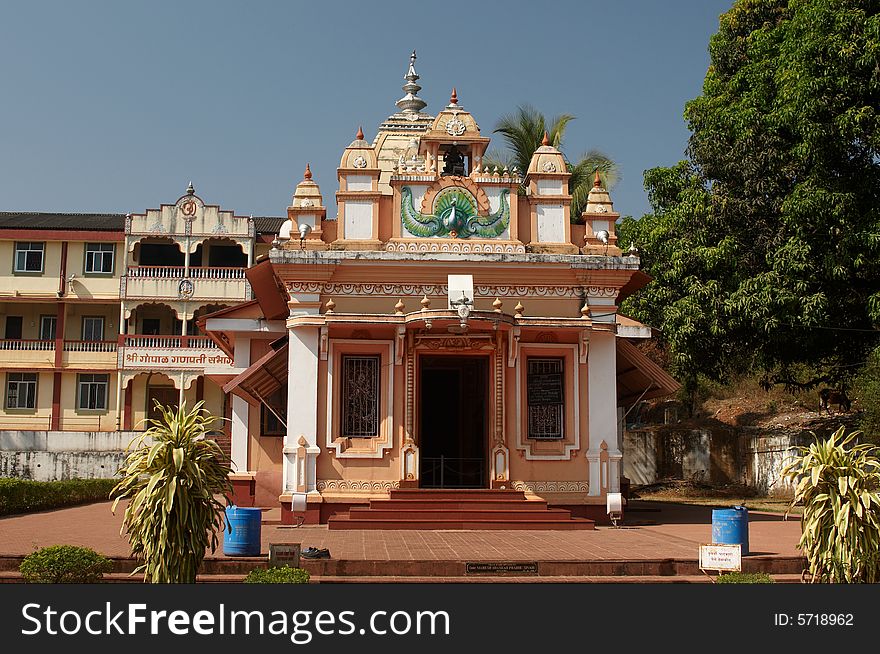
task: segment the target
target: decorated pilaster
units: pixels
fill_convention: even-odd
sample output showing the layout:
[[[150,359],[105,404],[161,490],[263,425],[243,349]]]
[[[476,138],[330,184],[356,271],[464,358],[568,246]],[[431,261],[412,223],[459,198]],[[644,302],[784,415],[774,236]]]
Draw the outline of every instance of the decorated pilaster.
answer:
[[[540,253],[575,254],[579,252],[579,248],[571,243],[570,220],[571,196],[569,190],[569,181],[570,175],[564,158],[559,150],[551,145],[546,131],[542,143],[532,156],[525,180],[530,208],[531,229],[532,239],[529,247],[530,251]]]

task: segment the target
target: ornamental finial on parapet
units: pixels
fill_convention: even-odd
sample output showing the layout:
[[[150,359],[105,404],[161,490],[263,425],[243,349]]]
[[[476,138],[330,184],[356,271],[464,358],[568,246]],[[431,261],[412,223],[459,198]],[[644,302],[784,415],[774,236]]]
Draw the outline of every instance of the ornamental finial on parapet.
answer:
[[[422,87],[416,83],[420,77],[415,70],[416,51],[413,50],[407,72],[404,78],[406,81],[402,88],[406,94],[395,103],[403,113],[420,113],[428,104],[418,97],[418,92]]]

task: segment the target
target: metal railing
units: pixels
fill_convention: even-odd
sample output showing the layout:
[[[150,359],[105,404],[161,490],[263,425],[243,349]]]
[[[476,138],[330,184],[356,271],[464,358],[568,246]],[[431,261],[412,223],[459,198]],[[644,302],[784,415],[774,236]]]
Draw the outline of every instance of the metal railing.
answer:
[[[0,341],[0,350],[31,351],[50,351],[55,349],[55,340],[18,339],[5,339]]]
[[[421,457],[421,488],[484,488],[486,479],[485,470],[486,460],[479,457],[455,457],[442,456],[438,457]]]

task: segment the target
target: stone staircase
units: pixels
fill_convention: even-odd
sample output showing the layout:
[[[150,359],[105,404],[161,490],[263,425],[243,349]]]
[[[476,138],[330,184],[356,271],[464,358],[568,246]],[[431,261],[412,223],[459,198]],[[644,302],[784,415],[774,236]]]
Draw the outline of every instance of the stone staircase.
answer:
[[[595,528],[594,521],[584,518],[574,518],[568,510],[548,507],[546,501],[526,499],[524,491],[476,489],[449,490],[433,489],[393,489],[389,499],[372,499],[368,507],[352,507],[347,514],[332,516],[328,522],[329,529],[398,529],[419,530],[433,529],[452,530],[590,530]]]

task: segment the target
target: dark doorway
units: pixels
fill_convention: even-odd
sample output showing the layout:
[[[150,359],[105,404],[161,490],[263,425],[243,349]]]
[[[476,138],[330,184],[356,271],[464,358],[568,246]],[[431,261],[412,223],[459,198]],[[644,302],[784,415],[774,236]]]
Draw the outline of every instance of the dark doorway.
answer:
[[[442,356],[427,356],[420,359],[420,433],[421,488],[483,488],[487,487],[488,357]]]
[[[148,419],[160,419],[161,413],[156,406],[156,402],[165,407],[177,410],[179,398],[179,392],[174,386],[148,386],[147,399],[148,403],[147,410]]]

